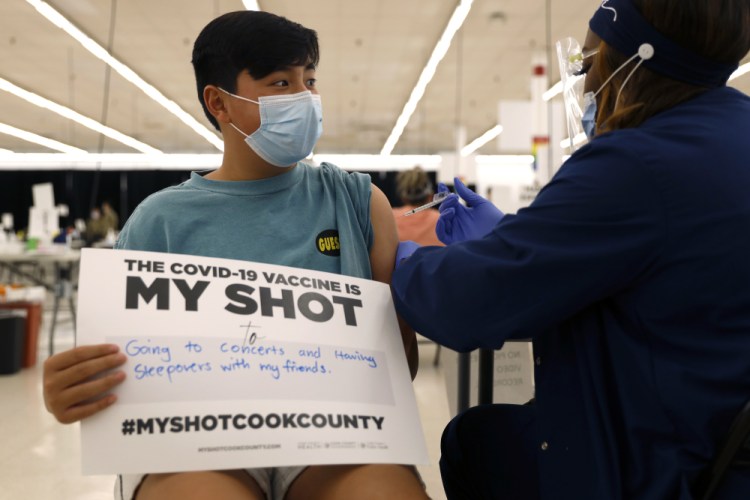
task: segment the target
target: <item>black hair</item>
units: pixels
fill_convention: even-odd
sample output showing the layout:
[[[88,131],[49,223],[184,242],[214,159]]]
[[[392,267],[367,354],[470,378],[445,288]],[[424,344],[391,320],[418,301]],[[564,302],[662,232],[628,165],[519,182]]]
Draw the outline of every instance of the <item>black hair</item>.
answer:
[[[207,117],[218,131],[218,123],[208,110],[203,99],[203,90],[208,85],[216,85],[230,92],[236,92],[236,83],[238,75],[246,70],[253,79],[261,79],[273,72],[288,66],[317,66],[319,61],[319,46],[316,32],[290,20],[270,13],[258,11],[235,11],[218,17],[207,24],[198,36],[194,44],[192,58],[199,98]]]

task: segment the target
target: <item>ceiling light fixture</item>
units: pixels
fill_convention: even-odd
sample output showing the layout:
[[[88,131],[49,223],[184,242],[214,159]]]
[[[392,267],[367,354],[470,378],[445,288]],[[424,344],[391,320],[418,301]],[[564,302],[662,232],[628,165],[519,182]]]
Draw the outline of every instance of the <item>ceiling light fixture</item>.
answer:
[[[435,74],[436,68],[447,52],[455,33],[460,29],[472,6],[473,0],[462,0],[453,13],[441,37],[437,43],[412,92],[381,151],[381,155],[389,155],[393,150],[423,95],[427,86]]]
[[[36,144],[44,146],[51,149],[65,153],[74,153],[87,154],[85,150],[68,145],[58,141],[47,138],[31,132],[20,129],[4,123],[0,123],[0,133],[8,135]],[[11,151],[3,150],[7,152]]]
[[[750,72],[750,62],[748,62],[738,67],[738,69],[730,75],[728,81],[731,81]]]
[[[30,103],[51,111],[124,144],[144,153],[161,153],[161,151],[116,130],[106,126],[97,121],[80,114],[73,110],[49,100],[34,93],[26,90],[0,77],[0,90],[4,90],[25,100]]]
[[[563,86],[562,81],[559,81],[546,91],[542,95],[544,101],[548,101],[558,95],[562,92]]]
[[[212,131],[199,122],[172,100],[168,99],[158,90],[144,80],[130,68],[115,58],[104,48],[85,34],[46,2],[42,0],[25,0],[31,5],[44,17],[71,36],[96,57],[103,61],[124,78],[140,89],[148,96],[166,109],[193,130],[222,152],[224,148],[223,141]]]
[[[496,125],[491,128],[462,148],[460,152],[462,157],[467,157],[478,149],[497,137],[502,133],[503,129],[502,125]]]
[[[260,9],[257,1],[255,0],[243,0],[243,4],[246,9],[246,10],[259,11]]]

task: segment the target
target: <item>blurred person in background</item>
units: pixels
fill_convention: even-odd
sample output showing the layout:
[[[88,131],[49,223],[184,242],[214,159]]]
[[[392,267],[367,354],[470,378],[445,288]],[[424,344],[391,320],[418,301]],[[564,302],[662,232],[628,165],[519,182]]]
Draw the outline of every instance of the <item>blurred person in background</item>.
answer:
[[[412,240],[422,246],[438,245],[443,246],[435,232],[437,222],[440,214],[436,208],[427,209],[408,216],[403,216],[406,212],[431,201],[434,194],[434,187],[427,173],[421,167],[417,166],[410,170],[400,172],[397,177],[397,194],[404,205],[393,209],[394,216],[396,220],[398,235],[400,241]]]

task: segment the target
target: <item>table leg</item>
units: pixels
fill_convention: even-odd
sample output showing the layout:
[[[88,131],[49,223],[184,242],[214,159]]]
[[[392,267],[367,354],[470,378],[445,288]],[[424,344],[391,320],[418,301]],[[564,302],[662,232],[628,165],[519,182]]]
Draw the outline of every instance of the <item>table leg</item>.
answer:
[[[478,373],[478,405],[493,404],[494,380],[494,357],[495,353],[493,349],[480,349],[479,354]]]
[[[73,329],[74,341],[74,346],[76,345],[77,339],[76,313],[75,305],[74,300],[72,294],[72,290],[68,299],[70,309],[70,313],[72,318]]]
[[[460,413],[466,410],[470,407],[471,363],[471,353],[458,353],[458,364],[457,368],[458,374],[458,379],[457,383],[458,387],[457,394],[457,413]]]
[[[60,298],[58,294],[55,293],[53,310],[50,329],[49,338],[49,356],[52,356],[54,353],[54,341],[55,329],[59,307]]]
[[[75,306],[72,293],[72,283],[71,279],[72,271],[72,266],[63,266],[59,263],[55,263],[55,268],[56,282],[54,288],[54,304],[52,317],[49,336],[49,355],[52,356],[54,352],[54,338],[58,312],[60,307],[60,299],[67,298],[72,318],[74,333],[74,344],[75,342],[76,318]]]

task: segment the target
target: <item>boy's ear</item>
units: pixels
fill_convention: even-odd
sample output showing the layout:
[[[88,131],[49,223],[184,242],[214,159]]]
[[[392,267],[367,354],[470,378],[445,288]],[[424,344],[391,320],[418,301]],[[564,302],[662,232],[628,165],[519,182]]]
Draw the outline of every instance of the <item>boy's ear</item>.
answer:
[[[227,109],[225,105],[225,99],[229,96],[213,85],[207,85],[203,91],[203,97],[206,107],[211,114],[218,122],[227,123],[230,121]]]

